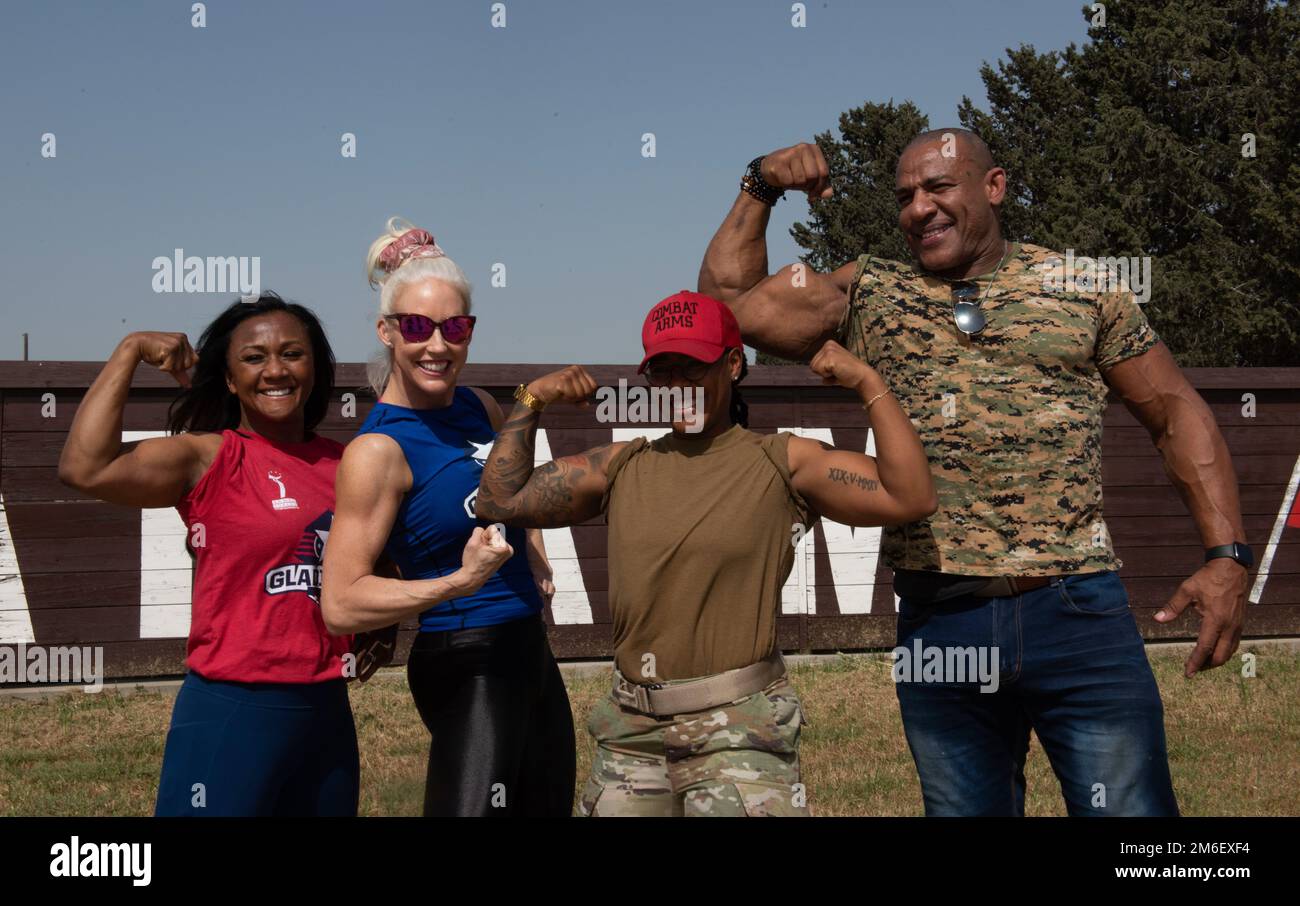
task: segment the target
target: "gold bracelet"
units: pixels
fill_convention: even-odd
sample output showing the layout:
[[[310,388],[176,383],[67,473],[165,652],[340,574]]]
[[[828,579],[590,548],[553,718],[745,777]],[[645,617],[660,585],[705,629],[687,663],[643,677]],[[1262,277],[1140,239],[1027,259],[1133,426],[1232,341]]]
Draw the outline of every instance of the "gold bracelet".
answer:
[[[864,408],[868,412],[873,404],[882,397],[890,393],[889,388],[873,397],[867,402]]]
[[[541,413],[547,404],[527,390],[527,386],[521,383],[515,392],[514,398],[529,408]]]

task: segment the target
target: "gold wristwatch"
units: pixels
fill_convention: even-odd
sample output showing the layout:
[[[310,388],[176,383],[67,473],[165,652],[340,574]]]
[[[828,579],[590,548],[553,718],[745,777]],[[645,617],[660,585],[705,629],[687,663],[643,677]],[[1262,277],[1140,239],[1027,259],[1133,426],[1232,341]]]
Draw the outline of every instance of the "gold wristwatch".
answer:
[[[526,384],[521,383],[516,390],[514,394],[515,400],[540,413],[544,409],[547,404],[528,391]]]

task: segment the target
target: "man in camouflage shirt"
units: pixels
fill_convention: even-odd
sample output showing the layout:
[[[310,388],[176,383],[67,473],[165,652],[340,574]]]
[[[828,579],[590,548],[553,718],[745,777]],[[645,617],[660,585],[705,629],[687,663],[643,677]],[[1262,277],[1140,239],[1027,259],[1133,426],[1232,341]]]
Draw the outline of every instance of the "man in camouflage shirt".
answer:
[[[878,370],[918,429],[933,471],[940,507],[927,519],[884,529],[882,551],[900,598],[895,676],[902,715],[929,815],[1024,814],[1024,765],[1031,727],[1045,746],[1071,815],[1177,815],[1166,755],[1162,704],[1122,582],[1102,511],[1101,426],[1108,390],[1114,390],[1152,435],[1169,475],[1190,508],[1208,553],[1205,566],[1185,581],[1155,619],[1167,623],[1192,603],[1203,617],[1198,642],[1184,667],[1187,675],[1225,663],[1236,649],[1243,625],[1248,561],[1231,458],[1210,413],[1149,325],[1127,285],[1089,271],[1065,272],[1066,255],[1004,238],[998,217],[1007,179],[977,135],[955,127],[921,134],[901,153],[895,174],[900,226],[916,261],[904,264],[864,255],[824,276],[788,267],[768,277],[764,234],[772,205],[788,187],[825,199],[832,194],[825,160],[816,144],[800,144],[754,160],[742,181],[742,192],[706,252],[698,289],[732,306],[747,344],[785,358],[805,360],[831,338]],[[998,667],[995,683],[920,667],[934,650],[947,655],[966,650],[988,653]]]
[[[989,322],[974,342],[955,328],[950,283],[906,265],[863,255],[857,260],[844,317],[834,337],[856,356],[875,365],[914,422],[926,445],[940,499],[940,510],[926,520],[884,529],[882,550],[893,569],[928,570],[979,576],[1045,576],[1118,569],[1102,517],[1101,422],[1107,391],[1101,371],[1154,347],[1158,341],[1140,309],[1119,292],[1062,294],[1045,292],[1043,286],[1064,263],[1064,258],[1037,246],[1008,243],[1001,271],[971,278]]]

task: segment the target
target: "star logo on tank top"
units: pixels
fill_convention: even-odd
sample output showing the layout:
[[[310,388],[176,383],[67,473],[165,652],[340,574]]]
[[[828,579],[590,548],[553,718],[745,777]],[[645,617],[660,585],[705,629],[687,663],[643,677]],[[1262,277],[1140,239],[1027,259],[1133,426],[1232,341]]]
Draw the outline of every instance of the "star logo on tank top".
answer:
[[[480,444],[472,440],[467,439],[468,447],[470,451],[470,458],[481,467],[484,467],[493,445],[493,441],[485,444]]]
[[[480,468],[484,468],[493,445],[493,441],[481,444],[467,438],[466,441],[470,459],[477,464]],[[476,488],[463,500],[463,509],[469,517],[474,518],[478,489]]]
[[[271,500],[272,507],[276,510],[281,510],[298,509],[298,503],[296,499],[291,497],[287,497],[282,474],[276,470],[268,470],[267,477],[278,486],[279,497]]]
[[[296,562],[275,567],[267,571],[264,578],[264,589],[267,594],[278,595],[293,592],[303,592],[319,605],[323,555],[332,522],[332,511],[326,510],[304,529],[294,552]]]

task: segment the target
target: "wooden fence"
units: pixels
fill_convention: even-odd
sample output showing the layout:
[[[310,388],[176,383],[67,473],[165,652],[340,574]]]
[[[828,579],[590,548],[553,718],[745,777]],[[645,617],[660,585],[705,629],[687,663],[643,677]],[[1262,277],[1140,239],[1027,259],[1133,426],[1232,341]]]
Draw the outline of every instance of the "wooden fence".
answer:
[[[108,678],[181,674],[189,619],[191,561],[183,546],[184,530],[175,510],[140,510],[94,501],[58,483],[57,459],[80,400],[102,365],[97,362],[0,362],[0,643],[102,646]],[[1188,369],[1188,377],[1210,405],[1234,456],[1247,538],[1257,556],[1246,635],[1252,637],[1300,636],[1300,510],[1294,506],[1300,471],[1300,368],[1288,369]],[[1196,527],[1162,467],[1148,433],[1114,400],[1105,414],[1103,469],[1105,515],[1139,625],[1149,639],[1193,639],[1198,621],[1191,612],[1172,625],[1157,625],[1151,616],[1203,559]],[[804,569],[794,569],[783,593],[778,642],[786,652],[892,648],[896,613],[890,571],[878,561],[880,529],[855,529],[823,520],[805,542]],[[555,569],[557,593],[546,614],[554,650],[560,658],[606,657],[611,653],[605,530],[600,519],[569,529],[547,529],[544,538]],[[823,387],[806,369],[755,366],[744,383],[753,431],[790,430],[857,450],[867,450],[868,435],[861,406],[844,390]],[[599,423],[592,408],[556,406],[544,413],[538,435],[539,462],[652,430]],[[160,434],[175,386],[165,375],[140,367],[125,411],[124,433],[128,439]],[[363,421],[371,405],[361,364],[339,365],[336,396],[320,432],[345,443]],[[461,383],[486,388],[508,408],[514,388],[558,365],[466,365]],[[589,369],[600,385],[640,382],[631,366],[596,366]],[[399,663],[409,648],[414,622],[404,630]],[[344,409],[352,392],[355,411]]]

